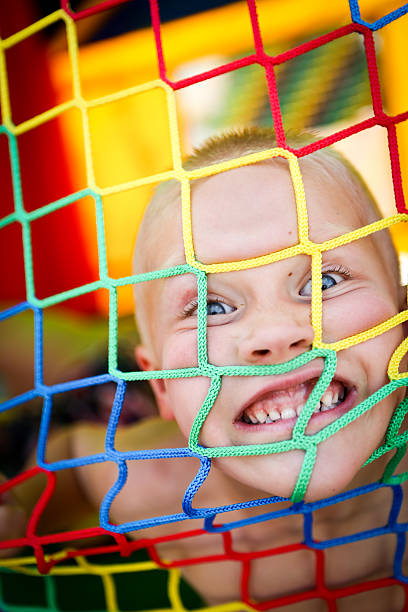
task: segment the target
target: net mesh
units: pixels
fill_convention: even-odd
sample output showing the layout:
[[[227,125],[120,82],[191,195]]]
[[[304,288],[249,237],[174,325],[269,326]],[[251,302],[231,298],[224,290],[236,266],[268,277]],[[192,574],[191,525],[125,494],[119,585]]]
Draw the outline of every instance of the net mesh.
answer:
[[[0,601],[4,610],[63,610],[57,576],[70,580],[87,574],[98,578],[102,595],[101,610],[140,609],[186,610],[180,590],[180,568],[194,564],[234,560],[241,565],[241,601],[210,608],[220,610],[266,610],[310,599],[325,600],[328,610],[336,610],[339,599],[370,590],[400,585],[406,594],[407,578],[402,570],[407,524],[398,520],[407,474],[396,470],[406,452],[408,432],[399,432],[408,407],[405,399],[395,411],[382,444],[374,451],[367,464],[394,450],[380,481],[316,502],[306,504],[303,500],[314,468],[318,444],[354,421],[408,381],[408,374],[400,371],[400,363],[407,351],[408,339],[399,346],[390,359],[387,384],[318,433],[306,435],[306,429],[315,407],[329,385],[336,370],[338,352],[378,336],[408,320],[407,309],[367,330],[332,343],[322,341],[322,254],[408,220],[404,199],[398,151],[396,126],[408,118],[408,112],[390,116],[383,108],[373,33],[408,12],[406,5],[370,24],[360,17],[358,1],[350,0],[350,24],[272,57],[265,51],[258,20],[255,0],[247,0],[256,52],[213,69],[175,82],[168,78],[162,44],[158,1],[150,1],[152,25],[156,42],[159,79],[96,99],[84,99],[79,72],[76,21],[121,3],[117,1],[104,2],[76,13],[62,0],[60,10],[1,41],[0,70],[2,121],[0,132],[8,138],[14,194],[15,210],[0,220],[0,230],[17,221],[22,228],[27,300],[0,313],[0,321],[31,310],[35,321],[35,377],[33,389],[1,404],[2,413],[39,396],[44,399],[38,443],[37,466],[0,485],[0,494],[41,473],[48,482],[29,520],[25,537],[0,542],[1,549],[29,546],[33,555],[1,560],[2,574]],[[312,298],[311,319],[315,333],[312,350],[283,364],[255,366],[216,366],[209,362],[207,351],[207,275],[254,268],[302,254],[310,256],[312,264]],[[298,244],[275,252],[244,260],[204,264],[196,258],[191,218],[190,181],[247,165],[276,157],[285,159],[288,163],[296,201],[298,224]],[[298,160],[346,137],[378,125],[387,130],[396,208],[396,214],[320,244],[310,240],[305,194]],[[195,170],[183,169],[175,95],[179,90],[251,64],[263,67],[278,147]],[[275,77],[276,67],[313,49],[357,33],[363,40],[371,91],[373,116],[296,150],[287,146]],[[198,290],[198,367],[144,372],[123,372],[118,367],[118,322],[117,293],[119,287],[185,274],[195,274]],[[201,429],[219,393],[224,376],[268,376],[286,373],[319,357],[324,360],[324,369],[295,425],[291,440],[266,444],[206,448],[199,443]],[[117,279],[108,274],[102,197],[175,178],[181,185],[183,234],[186,264]],[[95,179],[88,113],[93,108],[158,88],[166,97],[173,169],[102,189]],[[115,437],[128,381],[199,377],[210,379],[209,391],[195,419],[187,447],[124,451],[115,449]],[[107,374],[46,386],[43,377],[43,310],[49,307],[102,288],[109,292],[109,369]],[[94,200],[98,240],[99,280],[41,299],[37,297],[34,279],[31,234],[31,223],[88,196]],[[27,213],[23,204],[17,138],[73,108],[80,110],[84,137],[87,188]],[[4,51],[61,19],[65,24],[72,72],[73,98],[21,123],[13,123]],[[212,458],[280,453],[295,449],[303,450],[304,458],[288,508],[273,510],[273,503],[286,500],[274,497],[216,507],[196,508],[193,500],[210,472]],[[62,392],[108,382],[116,383],[116,394],[106,433],[105,451],[98,454],[47,463],[46,453],[54,395]],[[198,457],[201,466],[185,492],[181,512],[118,524],[110,522],[110,507],[126,484],[129,461]],[[46,535],[37,534],[37,524],[51,496],[60,471],[107,461],[116,463],[118,478],[100,505],[100,527]],[[396,541],[393,576],[330,589],[325,583],[325,550],[387,534],[394,534]],[[251,598],[249,584],[253,560],[301,550],[312,551],[315,565],[315,589],[258,603]],[[320,509],[385,488],[392,492],[388,518],[382,526],[319,542],[313,534],[313,513]],[[244,525],[287,516],[300,516],[303,521],[303,541],[251,553],[234,551],[231,530]],[[167,604],[123,608],[118,593],[117,575],[166,569]],[[156,547],[165,541],[195,537],[204,533],[219,534],[223,553],[172,561],[162,559]],[[202,529],[158,538],[144,538],[129,542],[124,533],[192,518],[204,520]],[[42,580],[41,604],[16,603],[7,591],[8,580],[17,575],[22,579]],[[268,506],[266,513],[243,520],[219,523],[224,513],[257,506]],[[48,553],[47,547],[82,539],[82,548]],[[87,546],[87,539],[108,533],[114,542],[106,546]],[[126,559],[145,547],[151,559],[128,563]],[[120,553],[121,562],[100,561],[106,554]],[[140,603],[140,592],[134,599]],[[204,608],[199,602],[194,609]]]

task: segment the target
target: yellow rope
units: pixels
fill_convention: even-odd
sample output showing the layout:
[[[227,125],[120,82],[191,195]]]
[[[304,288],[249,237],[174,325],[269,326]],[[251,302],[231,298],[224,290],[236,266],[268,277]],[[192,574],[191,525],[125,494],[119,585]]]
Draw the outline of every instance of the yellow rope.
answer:
[[[408,320],[408,309],[395,315],[382,323],[375,326],[370,329],[344,339],[333,343],[320,343],[317,348],[329,348],[338,351],[345,349],[365,341],[373,338],[378,335],[382,334]]]
[[[321,252],[315,252],[312,257],[312,288],[311,311],[311,321],[314,331],[314,339],[313,346],[316,347],[321,344],[322,340],[322,274],[321,270],[322,258]]]
[[[404,378],[407,376],[407,372],[403,373],[399,372],[400,367],[400,363],[403,358],[408,352],[408,338],[405,339],[397,348],[394,352],[390,360],[388,370],[388,375],[391,380],[396,380]]]
[[[7,49],[21,42],[32,35],[53,24],[60,19],[64,20],[68,17],[70,19],[62,9],[59,9],[43,18],[12,35],[2,40],[2,48]]]

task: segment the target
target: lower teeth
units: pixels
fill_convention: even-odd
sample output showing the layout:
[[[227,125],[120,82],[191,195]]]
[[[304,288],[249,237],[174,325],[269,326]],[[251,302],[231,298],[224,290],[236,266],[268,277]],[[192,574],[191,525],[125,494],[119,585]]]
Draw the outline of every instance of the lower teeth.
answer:
[[[337,402],[328,406],[327,406],[321,402],[320,403],[320,408],[314,412],[321,412],[328,411],[332,409],[337,407],[344,399],[344,396],[343,398],[339,398]]]

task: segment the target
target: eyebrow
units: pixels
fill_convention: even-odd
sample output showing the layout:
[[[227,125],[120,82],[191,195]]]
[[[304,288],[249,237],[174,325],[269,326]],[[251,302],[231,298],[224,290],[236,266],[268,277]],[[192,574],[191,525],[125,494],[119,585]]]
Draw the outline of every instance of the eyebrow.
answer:
[[[168,293],[178,287],[178,291],[180,296],[180,301],[185,301],[187,295],[193,294],[197,295],[198,291],[197,278],[193,273],[189,272],[182,274],[176,275],[164,278],[164,282],[162,295],[166,293],[165,297],[167,298],[167,293]]]

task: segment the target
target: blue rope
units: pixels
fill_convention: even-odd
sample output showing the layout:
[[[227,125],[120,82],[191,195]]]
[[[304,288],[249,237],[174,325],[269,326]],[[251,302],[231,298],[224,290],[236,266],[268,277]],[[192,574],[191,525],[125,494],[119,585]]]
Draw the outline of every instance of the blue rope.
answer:
[[[393,21],[408,13],[408,3],[406,3],[402,6],[394,10],[382,17],[378,19],[371,23],[361,18],[361,15],[358,0],[349,0],[350,9],[351,15],[353,22],[363,25],[372,30],[376,31],[389,24]]]

